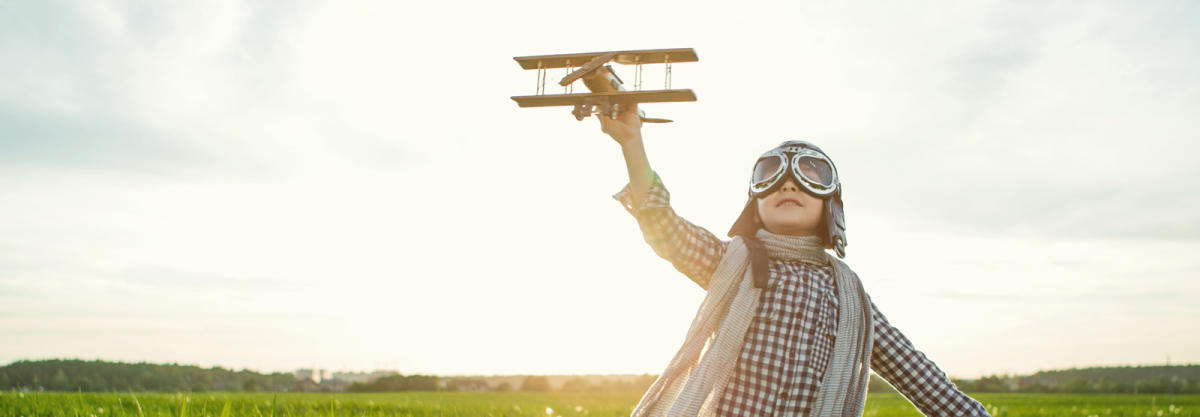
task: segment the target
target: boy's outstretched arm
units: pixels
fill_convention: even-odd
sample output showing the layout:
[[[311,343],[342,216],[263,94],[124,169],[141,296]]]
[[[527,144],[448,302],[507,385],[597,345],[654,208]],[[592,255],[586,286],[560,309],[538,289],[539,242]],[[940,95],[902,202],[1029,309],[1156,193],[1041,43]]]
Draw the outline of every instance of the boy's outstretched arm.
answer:
[[[600,122],[602,131],[614,139],[621,147],[630,181],[630,191],[635,206],[639,206],[644,202],[652,181],[653,176],[642,141],[641,128],[642,124],[636,103],[628,106],[614,119],[601,115],[595,116]]]
[[[922,412],[925,416],[990,416],[985,408],[977,401],[961,392],[937,366],[921,352],[897,329],[890,324],[872,301],[871,308],[874,335],[871,362],[871,368],[886,380]]]
[[[650,167],[643,144],[640,130],[641,122],[636,106],[631,106],[613,119],[600,114],[601,129],[621,145],[630,180],[629,185],[614,197],[637,219],[645,240],[659,256],[671,262],[675,268],[705,289],[712,273],[719,262],[728,244],[702,227],[697,226],[678,216],[670,206],[669,193]]]

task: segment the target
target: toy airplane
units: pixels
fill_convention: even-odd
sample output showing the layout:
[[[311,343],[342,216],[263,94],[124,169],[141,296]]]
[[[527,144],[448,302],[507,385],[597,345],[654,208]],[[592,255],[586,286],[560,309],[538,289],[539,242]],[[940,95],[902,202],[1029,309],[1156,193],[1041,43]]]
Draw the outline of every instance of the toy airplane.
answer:
[[[671,64],[679,62],[695,62],[699,59],[692,48],[657,49],[514,57],[523,69],[536,69],[538,78],[536,95],[511,97],[521,107],[574,106],[572,113],[578,121],[593,114],[600,114],[615,119],[625,105],[649,102],[672,102],[697,101],[694,92],[689,89],[671,89]],[[665,64],[665,84],[663,90],[642,90],[642,64],[660,64]],[[558,83],[565,88],[566,94],[545,94],[546,69],[566,68],[571,72]],[[626,91],[623,82],[616,74],[611,65],[606,65],[609,61],[635,66],[634,91]],[[580,79],[592,93],[573,93],[573,82]],[[672,120],[645,117],[643,111],[639,115],[643,122],[664,123]]]

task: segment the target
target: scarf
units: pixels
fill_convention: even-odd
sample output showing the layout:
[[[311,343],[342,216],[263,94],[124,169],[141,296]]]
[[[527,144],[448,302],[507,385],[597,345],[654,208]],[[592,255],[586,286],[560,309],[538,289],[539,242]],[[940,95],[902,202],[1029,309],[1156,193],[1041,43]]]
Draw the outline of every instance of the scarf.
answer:
[[[667,367],[646,392],[633,411],[632,417],[672,417],[715,416],[722,393],[732,373],[744,342],[744,338],[756,312],[762,289],[755,286],[748,247],[742,237],[736,236],[729,244],[709,283],[707,294],[689,328],[684,343]],[[839,304],[838,321],[833,353],[810,411],[814,416],[861,416],[865,402],[873,334],[868,299],[859,279],[845,263],[826,253],[819,237],[778,235],[760,229],[756,234],[770,258],[832,266]]]

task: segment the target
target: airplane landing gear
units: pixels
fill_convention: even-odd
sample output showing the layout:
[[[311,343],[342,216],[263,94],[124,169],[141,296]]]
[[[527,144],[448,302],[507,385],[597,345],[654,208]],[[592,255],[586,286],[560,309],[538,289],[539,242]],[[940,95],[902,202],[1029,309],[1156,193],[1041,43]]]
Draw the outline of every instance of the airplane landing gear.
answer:
[[[578,104],[574,108],[572,113],[578,121],[581,121],[592,113],[591,105]]]

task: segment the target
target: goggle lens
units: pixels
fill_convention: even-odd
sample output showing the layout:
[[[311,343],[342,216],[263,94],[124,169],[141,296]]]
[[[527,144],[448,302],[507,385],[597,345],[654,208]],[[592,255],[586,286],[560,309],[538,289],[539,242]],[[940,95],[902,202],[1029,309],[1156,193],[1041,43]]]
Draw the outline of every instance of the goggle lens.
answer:
[[[810,156],[801,156],[796,159],[794,168],[802,176],[809,181],[824,187],[832,187],[834,179],[833,170],[826,160]]]
[[[773,178],[779,174],[783,167],[784,159],[781,157],[776,156],[759,159],[754,168],[752,180],[752,184],[760,184]]]

